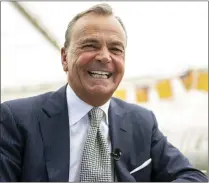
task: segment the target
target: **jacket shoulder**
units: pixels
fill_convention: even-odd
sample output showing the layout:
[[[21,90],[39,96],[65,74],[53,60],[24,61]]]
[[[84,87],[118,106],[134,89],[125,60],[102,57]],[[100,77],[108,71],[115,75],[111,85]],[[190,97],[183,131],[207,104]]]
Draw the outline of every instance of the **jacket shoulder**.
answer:
[[[133,123],[139,123],[139,121],[145,125],[145,126],[149,125],[153,126],[156,121],[156,119],[154,113],[150,110],[146,108],[141,106],[138,104],[131,103],[121,100],[117,98],[113,98],[113,99],[115,103],[126,111],[126,113]]]
[[[151,111],[152,113],[152,111],[146,108],[139,105],[140,104],[131,103],[124,101],[120,99],[116,98],[113,97],[114,102],[118,104],[116,105],[118,105],[123,108],[128,112],[136,112],[142,114],[149,114]]]
[[[2,103],[1,104],[1,108],[5,108],[6,106],[13,112],[19,114],[27,112],[35,112],[37,108],[39,108],[52,92],[49,92],[45,93],[35,96],[23,98],[15,99],[6,101]]]

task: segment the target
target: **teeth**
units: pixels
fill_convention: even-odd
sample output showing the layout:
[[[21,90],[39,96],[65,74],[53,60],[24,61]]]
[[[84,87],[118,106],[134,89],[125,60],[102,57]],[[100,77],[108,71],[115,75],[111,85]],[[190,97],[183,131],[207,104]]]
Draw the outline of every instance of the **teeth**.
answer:
[[[90,76],[95,77],[93,78],[97,78],[108,79],[111,75],[111,73],[102,71],[89,71]]]
[[[103,75],[95,74],[90,74],[92,77],[97,78],[107,79],[109,77],[107,75]]]
[[[91,71],[92,74],[96,74],[105,75],[109,75],[110,73],[109,72],[97,71]]]

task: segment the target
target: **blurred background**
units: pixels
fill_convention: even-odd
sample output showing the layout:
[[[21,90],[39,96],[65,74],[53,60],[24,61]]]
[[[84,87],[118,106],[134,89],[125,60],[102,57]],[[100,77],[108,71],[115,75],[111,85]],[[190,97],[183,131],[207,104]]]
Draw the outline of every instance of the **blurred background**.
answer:
[[[129,102],[138,104],[154,111],[158,121],[159,127],[168,138],[168,140],[181,150],[189,159],[193,165],[204,172],[208,171],[208,7],[207,2],[107,2],[113,7],[115,14],[121,17],[126,27],[128,34],[128,45],[126,53],[126,69],[125,76],[114,96],[120,98]],[[66,74],[62,71],[61,62],[60,49],[63,45],[64,41],[64,35],[69,21],[79,12],[99,2],[1,2],[1,102],[12,99],[37,95],[41,93],[57,89],[66,84]]]

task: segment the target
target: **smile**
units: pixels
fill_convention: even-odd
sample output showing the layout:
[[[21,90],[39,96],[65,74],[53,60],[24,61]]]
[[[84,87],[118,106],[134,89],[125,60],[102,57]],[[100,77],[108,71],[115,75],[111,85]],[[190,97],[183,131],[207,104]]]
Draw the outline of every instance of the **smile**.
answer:
[[[108,72],[100,71],[88,71],[89,75],[94,78],[96,78],[107,79],[111,77],[112,73]]]

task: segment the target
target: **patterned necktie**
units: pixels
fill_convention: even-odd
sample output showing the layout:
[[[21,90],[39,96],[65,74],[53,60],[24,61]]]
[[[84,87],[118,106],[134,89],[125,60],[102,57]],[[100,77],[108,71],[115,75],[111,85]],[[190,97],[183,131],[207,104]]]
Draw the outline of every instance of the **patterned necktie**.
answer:
[[[105,139],[100,129],[100,124],[103,117],[104,113],[100,108],[95,107],[89,112],[90,126],[90,130],[89,128],[87,139],[85,143],[82,160],[81,164],[80,179],[81,182],[85,181],[90,182],[110,182],[112,181],[111,176],[111,159],[107,141]]]

